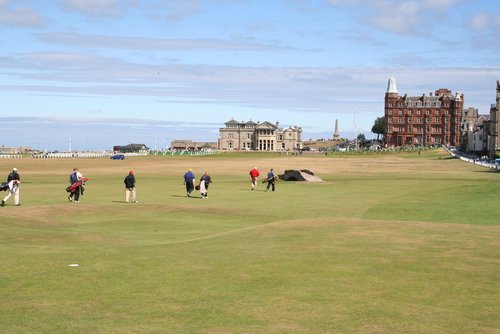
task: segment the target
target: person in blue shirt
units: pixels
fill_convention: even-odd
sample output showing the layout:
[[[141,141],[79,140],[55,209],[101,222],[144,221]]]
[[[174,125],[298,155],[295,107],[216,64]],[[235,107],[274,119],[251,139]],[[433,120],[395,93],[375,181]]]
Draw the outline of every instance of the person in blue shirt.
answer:
[[[191,197],[191,194],[194,189],[195,177],[196,176],[192,173],[192,169],[189,169],[184,175],[184,183],[186,187],[187,195],[189,197]]]
[[[271,186],[273,193],[275,190],[275,185],[277,177],[272,168],[271,169],[267,175],[267,183],[266,191],[270,191],[269,190]]]

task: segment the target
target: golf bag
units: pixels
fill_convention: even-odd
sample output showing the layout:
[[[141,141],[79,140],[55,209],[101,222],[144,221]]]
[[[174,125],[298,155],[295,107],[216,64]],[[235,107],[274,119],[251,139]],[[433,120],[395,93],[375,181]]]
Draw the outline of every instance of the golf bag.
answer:
[[[7,191],[9,188],[9,182],[2,182],[0,185],[0,191]]]
[[[66,191],[70,193],[73,193],[80,189],[81,189],[81,193],[83,194],[84,190],[85,190],[83,186],[86,184],[84,183],[90,179],[87,178],[83,178],[83,179],[76,182],[72,184],[66,188]]]

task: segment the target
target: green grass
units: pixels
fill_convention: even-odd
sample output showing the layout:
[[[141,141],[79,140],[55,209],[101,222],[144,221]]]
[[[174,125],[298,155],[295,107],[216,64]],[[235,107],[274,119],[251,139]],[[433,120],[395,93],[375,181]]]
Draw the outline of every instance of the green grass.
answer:
[[[17,162],[22,176],[22,207],[0,207],[0,333],[499,333],[500,327],[498,318],[500,259],[500,215],[497,203],[500,190],[499,175],[455,160],[443,159],[440,153],[425,152],[419,157],[400,155],[390,161],[379,158],[295,157],[231,154],[219,157],[150,157],[116,163],[97,159],[74,161]],[[315,184],[278,182],[276,193],[266,193],[262,183],[257,191],[251,192],[247,171],[254,165],[267,166],[271,163],[279,170],[299,163],[303,168],[316,167],[326,182]],[[206,200],[185,197],[182,181],[183,167],[192,165],[198,173],[208,165],[214,180]],[[90,179],[80,205],[67,203],[65,189],[69,167],[77,162]],[[123,180],[129,167],[137,170],[139,204],[123,204]],[[356,167],[367,161],[370,165],[367,171]],[[0,160],[0,168],[7,171],[10,165]]]

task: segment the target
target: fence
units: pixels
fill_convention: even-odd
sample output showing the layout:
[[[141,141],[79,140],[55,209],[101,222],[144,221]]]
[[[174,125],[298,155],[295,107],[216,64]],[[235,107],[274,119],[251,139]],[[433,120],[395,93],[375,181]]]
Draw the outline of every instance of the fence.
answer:
[[[453,150],[443,145],[443,147],[450,155],[463,161],[484,167],[500,171],[500,165],[495,160],[489,159],[481,159],[477,157],[473,156],[468,156],[464,154],[465,153],[459,151]]]
[[[0,154],[0,158],[11,159],[19,159],[23,157],[22,155],[18,154]]]
[[[59,152],[57,153],[44,153],[33,155],[32,154],[32,158],[40,159],[57,158],[97,158],[110,157],[115,154],[111,152]],[[145,156],[149,153],[146,152],[142,153],[124,153],[125,157],[138,156]]]
[[[208,155],[218,154],[221,152],[217,150],[203,150],[199,151],[183,150],[173,150],[171,151],[150,151],[149,154],[152,155],[163,155],[161,156],[170,155],[170,156],[177,155],[195,156]]]

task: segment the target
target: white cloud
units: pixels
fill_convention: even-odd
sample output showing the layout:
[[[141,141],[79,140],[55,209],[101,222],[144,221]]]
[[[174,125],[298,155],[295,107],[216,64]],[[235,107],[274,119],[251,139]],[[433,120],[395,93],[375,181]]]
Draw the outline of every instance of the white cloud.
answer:
[[[161,39],[149,38],[127,37],[99,35],[92,35],[69,33],[47,33],[43,34],[34,34],[41,42],[65,46],[72,45],[80,47],[111,49],[129,49],[162,51],[175,50],[201,50],[199,49],[218,51],[268,51],[282,49],[286,49],[277,45],[256,43],[234,40],[210,39]]]
[[[60,0],[63,7],[67,10],[77,12],[88,15],[109,16],[113,16],[119,14],[121,11],[119,4],[117,0]]]
[[[356,108],[361,112],[381,112],[384,88],[390,75],[397,76],[399,88],[406,86],[409,94],[427,92],[442,86],[468,94],[468,90],[474,93],[479,90],[488,91],[488,81],[500,78],[500,68],[374,68],[302,67],[258,67],[166,64],[158,65],[132,63],[117,59],[79,54],[51,53],[33,53],[14,60],[0,62],[0,68],[8,80],[15,81],[22,79],[26,84],[3,84],[0,90],[56,95],[109,97],[126,96],[146,97],[158,100],[182,100],[186,103],[215,103],[237,108],[279,109],[300,112],[317,112],[328,113],[334,110],[349,112]],[[480,101],[488,106],[491,101]]]
[[[0,0],[0,25],[2,24],[7,26],[24,27],[38,27],[44,25],[44,19],[42,15],[36,11],[30,8],[26,7],[15,6],[14,2],[7,0]]]
[[[394,4],[389,2],[381,2],[375,6],[377,12],[370,21],[377,27],[398,33],[405,33],[413,31],[420,21],[421,21],[422,17],[419,12],[420,8],[418,3],[411,1]]]
[[[442,10],[447,10],[451,7],[463,0],[426,0],[422,1],[424,7],[430,9],[439,10],[444,11]]]
[[[424,30],[428,29],[432,26],[433,18],[449,10],[457,3],[462,0],[424,0],[420,1],[412,0],[407,0],[403,1],[399,0],[329,0],[330,5],[350,8],[359,18],[359,22],[367,22],[380,29],[403,35],[412,34],[422,34]]]
[[[476,14],[471,18],[470,23],[473,29],[477,31],[482,31],[486,29],[488,27],[489,23],[489,18],[487,14],[483,13],[478,13],[480,14]]]

